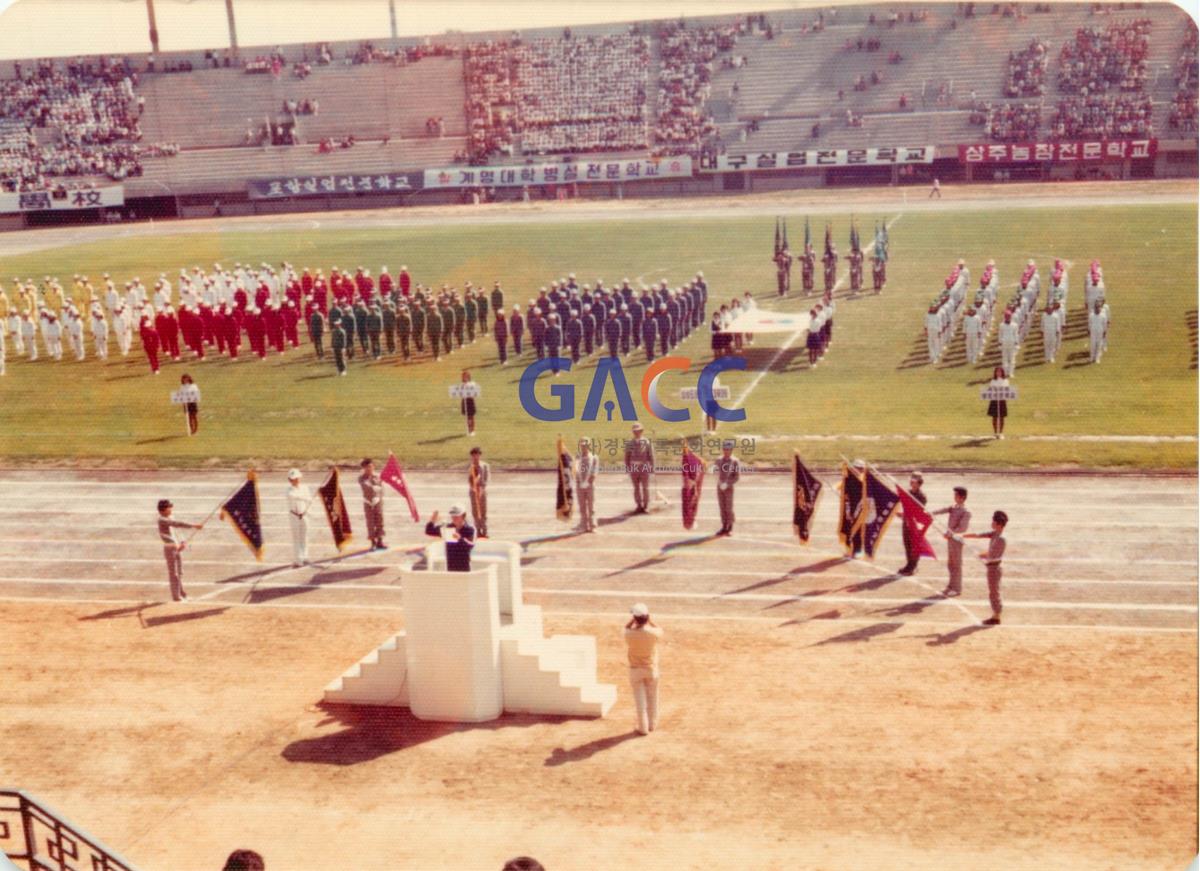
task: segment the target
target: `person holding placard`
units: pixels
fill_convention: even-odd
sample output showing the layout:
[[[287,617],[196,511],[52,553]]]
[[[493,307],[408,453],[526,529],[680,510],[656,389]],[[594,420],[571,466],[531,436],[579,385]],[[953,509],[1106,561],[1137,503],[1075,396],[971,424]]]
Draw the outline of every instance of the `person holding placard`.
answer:
[[[1003,433],[1004,425],[1007,414],[1007,399],[990,398],[987,413],[992,419],[993,429],[993,438],[998,439],[1003,439]],[[1003,367],[995,367],[993,377],[988,386],[989,390],[996,388],[1009,388],[1009,381]]]
[[[475,401],[479,393],[478,385],[472,381],[469,370],[463,370],[461,377],[462,383],[462,395],[460,399],[460,411],[467,419],[468,437],[475,437],[475,420],[477,408]]]
[[[189,435],[195,435],[198,431],[198,404],[200,400],[200,391],[189,374],[185,373],[181,377],[181,387],[177,394],[180,402],[184,407]]]

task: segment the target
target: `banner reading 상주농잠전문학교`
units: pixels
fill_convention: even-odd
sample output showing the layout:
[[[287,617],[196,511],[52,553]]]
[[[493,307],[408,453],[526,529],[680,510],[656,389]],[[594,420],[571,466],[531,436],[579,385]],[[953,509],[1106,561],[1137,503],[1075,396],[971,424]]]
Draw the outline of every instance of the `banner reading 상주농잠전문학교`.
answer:
[[[247,180],[247,195],[252,199],[273,199],[297,197],[325,196],[364,193],[393,193],[419,190],[422,186],[423,176],[421,171],[405,172],[346,173],[313,175],[299,175]]]
[[[462,188],[568,184],[575,183],[631,182],[664,178],[690,177],[692,173],[692,159],[687,156],[658,158],[616,159],[593,161],[587,160],[508,166],[481,167],[465,166],[424,170],[424,188]]]
[[[959,159],[963,164],[977,163],[1064,162],[1153,158],[1157,151],[1157,139],[1138,139],[1134,140],[1108,140],[1026,143],[992,143],[959,145]]]
[[[922,164],[932,163],[935,155],[935,145],[920,146],[824,149],[721,155],[703,154],[700,160],[701,172],[718,172],[748,170],[788,170],[826,167]]]
[[[0,214],[39,211],[76,210],[124,205],[124,192],[123,185],[119,185],[69,190],[57,194],[53,191],[31,191],[15,193],[0,193]]]

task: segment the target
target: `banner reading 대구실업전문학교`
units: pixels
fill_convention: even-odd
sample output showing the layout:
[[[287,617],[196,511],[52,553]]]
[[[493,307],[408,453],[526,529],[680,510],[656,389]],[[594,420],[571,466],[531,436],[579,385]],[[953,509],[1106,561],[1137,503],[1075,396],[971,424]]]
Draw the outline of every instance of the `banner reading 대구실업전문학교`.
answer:
[[[686,155],[676,157],[564,161],[513,166],[494,166],[490,167],[464,166],[424,170],[424,188],[507,187],[529,185],[549,185],[578,183],[629,182],[667,178],[691,177],[692,173],[692,159]]]
[[[247,185],[248,196],[252,199],[273,199],[299,197],[340,195],[362,193],[400,193],[422,189],[424,175],[419,171],[408,172],[343,173],[315,175],[307,174],[248,180]]]
[[[748,170],[788,170],[829,167],[922,164],[932,163],[936,149],[931,145],[918,146],[861,148],[823,149],[777,152],[750,153],[739,155],[701,155],[700,168],[702,172],[718,172]]]
[[[1037,142],[1015,143],[995,143],[959,145],[959,161],[965,164],[978,163],[1043,162],[1069,162],[1153,158],[1157,151],[1157,139],[1144,139]]]
[[[123,185],[111,185],[109,186],[71,190],[57,194],[53,191],[32,191],[16,193],[0,193],[0,213],[15,213],[37,211],[77,210],[124,205],[124,192]]]

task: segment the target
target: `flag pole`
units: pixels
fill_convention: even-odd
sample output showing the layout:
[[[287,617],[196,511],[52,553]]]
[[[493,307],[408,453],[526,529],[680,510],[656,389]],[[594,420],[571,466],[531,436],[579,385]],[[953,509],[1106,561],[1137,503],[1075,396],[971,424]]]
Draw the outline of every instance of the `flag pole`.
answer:
[[[960,544],[966,544],[961,539],[961,534],[953,533],[946,527],[937,522],[932,512],[927,511],[931,519],[931,527],[945,536],[956,537]],[[893,477],[879,469],[872,464],[868,463],[868,468],[874,471],[881,476],[886,478],[899,490],[901,486]],[[981,551],[971,546],[970,549],[980,556],[986,551]]]
[[[183,542],[184,545],[189,544],[199,533],[207,523],[223,506],[228,499],[244,486],[244,482],[229,492],[226,496],[219,500],[217,504],[201,522],[198,528],[191,533]]]

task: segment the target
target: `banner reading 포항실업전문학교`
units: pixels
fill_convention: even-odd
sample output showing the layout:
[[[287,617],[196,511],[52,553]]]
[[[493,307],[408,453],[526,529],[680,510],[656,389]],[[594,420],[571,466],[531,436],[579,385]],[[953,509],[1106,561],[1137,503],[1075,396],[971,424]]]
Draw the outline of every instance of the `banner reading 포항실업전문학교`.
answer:
[[[111,185],[101,187],[70,190],[57,194],[52,191],[31,191],[16,193],[0,193],[0,214],[39,211],[79,210],[124,205],[124,192],[123,185]]]
[[[686,155],[676,157],[565,161],[512,166],[475,167],[464,166],[424,170],[424,188],[455,188],[500,187],[581,183],[628,182],[666,178],[690,177],[692,173],[692,159]]]
[[[422,187],[423,175],[421,171],[406,172],[344,173],[314,175],[308,174],[247,180],[247,195],[252,199],[274,199],[296,197],[343,195],[361,193],[400,193],[418,190]]]

